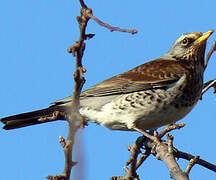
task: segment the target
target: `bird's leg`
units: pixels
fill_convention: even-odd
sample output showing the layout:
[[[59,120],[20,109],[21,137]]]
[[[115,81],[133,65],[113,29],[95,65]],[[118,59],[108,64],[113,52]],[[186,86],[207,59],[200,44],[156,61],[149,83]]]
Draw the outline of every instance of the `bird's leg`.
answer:
[[[152,135],[144,130],[140,129],[136,127],[133,127],[134,130],[141,133],[142,134],[146,137],[150,139],[154,142],[158,143],[159,141],[159,140],[156,134],[154,132],[154,135]]]

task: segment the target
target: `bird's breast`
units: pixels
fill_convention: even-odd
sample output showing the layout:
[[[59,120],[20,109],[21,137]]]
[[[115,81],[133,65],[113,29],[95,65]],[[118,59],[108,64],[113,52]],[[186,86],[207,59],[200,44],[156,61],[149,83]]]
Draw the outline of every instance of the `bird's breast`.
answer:
[[[202,81],[198,78],[192,80],[185,75],[176,82],[172,84],[167,88],[158,88],[114,96],[109,102],[103,105],[100,109],[96,109],[89,107],[82,107],[80,113],[90,121],[98,123],[107,127],[111,129],[118,130],[133,130],[134,125],[140,128],[145,129],[153,129],[168,124],[173,123],[179,120],[189,113],[192,109],[200,97],[202,86]],[[97,101],[96,97],[93,101]],[[98,101],[101,99],[98,97]]]

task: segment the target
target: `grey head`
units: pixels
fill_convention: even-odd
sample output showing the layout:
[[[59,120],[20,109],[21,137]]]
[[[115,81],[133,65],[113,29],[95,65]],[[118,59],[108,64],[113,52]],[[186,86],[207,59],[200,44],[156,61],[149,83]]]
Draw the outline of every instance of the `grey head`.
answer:
[[[178,60],[188,60],[192,59],[189,57],[197,57],[193,60],[195,60],[199,59],[199,61],[204,61],[204,57],[206,45],[206,42],[207,40],[214,31],[215,30],[210,30],[205,33],[199,32],[192,32],[186,33],[179,37],[175,42],[169,51],[163,57],[167,59]]]

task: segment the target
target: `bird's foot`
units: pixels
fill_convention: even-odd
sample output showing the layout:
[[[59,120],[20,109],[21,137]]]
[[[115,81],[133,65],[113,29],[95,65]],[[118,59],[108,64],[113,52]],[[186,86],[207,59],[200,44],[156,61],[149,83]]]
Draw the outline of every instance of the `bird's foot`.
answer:
[[[136,127],[133,127],[134,130],[141,133],[141,134],[150,139],[154,142],[158,142],[157,143],[160,141],[158,137],[158,133],[155,129],[154,134],[155,135],[153,135],[149,133],[144,130],[140,129]]]

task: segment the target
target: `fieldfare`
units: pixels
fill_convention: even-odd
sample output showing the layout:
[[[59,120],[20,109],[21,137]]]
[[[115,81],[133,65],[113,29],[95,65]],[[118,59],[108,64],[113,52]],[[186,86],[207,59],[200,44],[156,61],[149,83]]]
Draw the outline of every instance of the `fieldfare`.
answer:
[[[203,85],[204,61],[206,44],[207,40],[214,31],[212,30],[205,33],[193,32],[184,34],[179,38],[165,55],[157,59],[136,67],[129,71],[106,80],[82,92],[80,98],[80,114],[88,121],[94,122],[105,126],[113,130],[135,130],[139,129],[143,130],[154,129],[178,121],[190,112],[200,98]],[[57,112],[65,114],[69,111],[65,109],[71,108],[71,96],[67,98],[57,101],[48,108],[36,111],[24,113],[7,117],[1,119],[1,122],[5,124],[4,129],[13,129],[43,123]],[[64,119],[63,115],[58,119]]]

